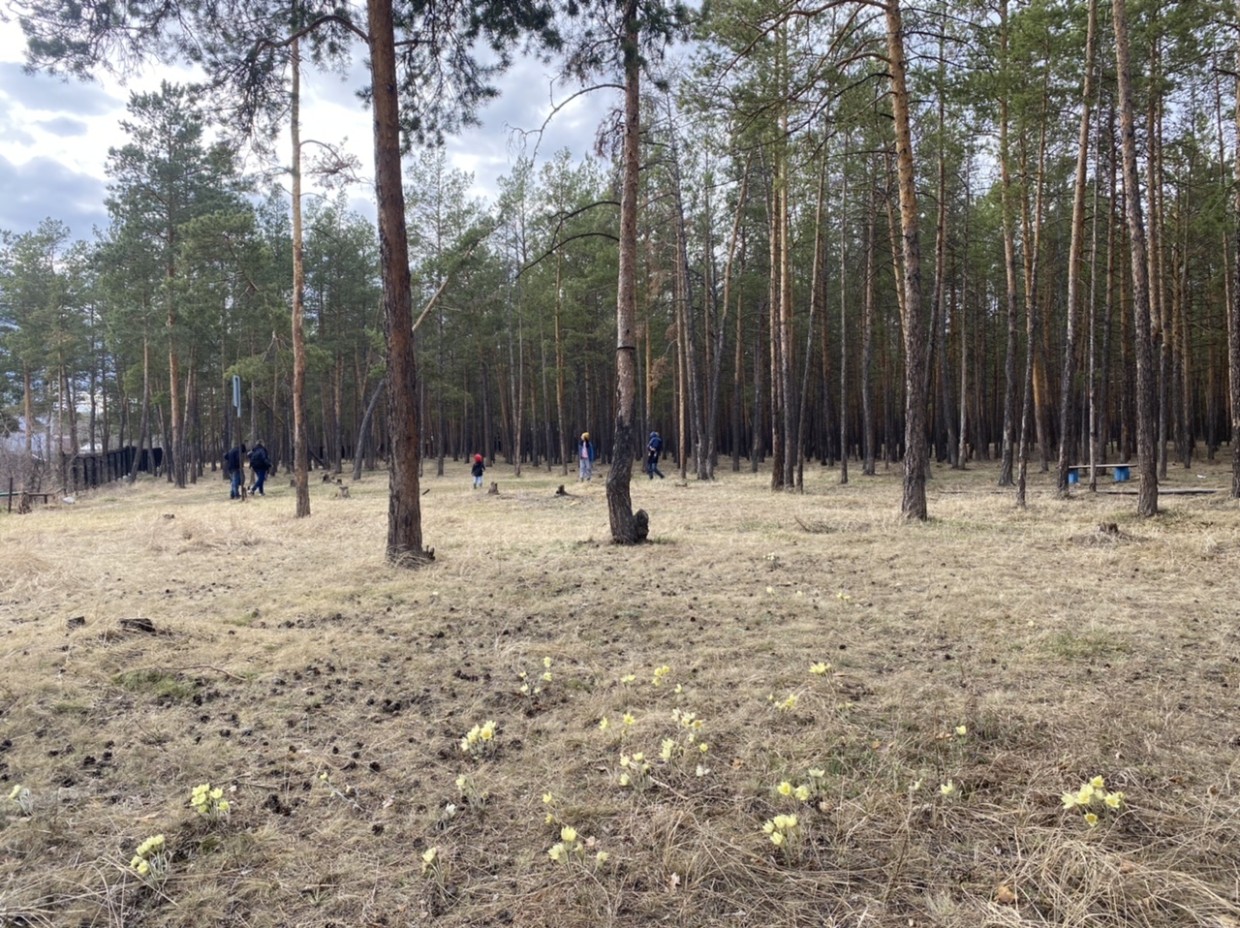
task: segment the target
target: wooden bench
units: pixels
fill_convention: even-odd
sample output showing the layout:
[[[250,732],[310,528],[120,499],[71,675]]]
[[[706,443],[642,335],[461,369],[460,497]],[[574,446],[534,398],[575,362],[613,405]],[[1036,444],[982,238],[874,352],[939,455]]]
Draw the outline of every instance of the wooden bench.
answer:
[[[1094,466],[1098,474],[1106,474],[1109,470],[1113,475],[1113,482],[1127,482],[1131,476],[1130,470],[1131,466],[1127,464],[1098,464]],[[1091,465],[1085,464],[1083,465],[1073,465],[1068,468],[1068,484],[1079,483],[1082,476],[1088,474]]]
[[[23,491],[14,491],[10,492],[0,492],[0,497],[7,497],[7,510],[12,513],[14,497],[19,500],[19,512],[27,512],[32,501],[38,499],[46,506],[52,493],[31,492]]]

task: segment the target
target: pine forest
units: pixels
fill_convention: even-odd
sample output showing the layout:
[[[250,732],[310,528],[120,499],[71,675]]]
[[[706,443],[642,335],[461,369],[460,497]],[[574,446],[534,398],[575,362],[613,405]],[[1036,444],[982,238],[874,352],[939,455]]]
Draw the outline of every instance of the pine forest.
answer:
[[[360,473],[399,458],[429,475],[477,452],[510,468],[570,469],[581,433],[592,432],[602,461],[634,460],[657,429],[682,479],[709,480],[718,469],[770,469],[772,488],[797,489],[807,462],[864,474],[904,462],[906,516],[925,518],[924,475],[934,467],[1000,461],[1000,483],[1023,493],[1027,468],[1056,473],[1063,490],[1075,465],[1131,461],[1142,477],[1141,513],[1156,512],[1158,477],[1232,447],[1240,414],[1240,296],[1237,286],[1240,9],[1227,3],[1071,0],[885,3],[724,0],[687,7],[647,0],[602,3],[373,4],[371,9],[255,6],[243,24],[191,5],[138,3],[115,22],[42,2],[18,7],[33,66],[68,75],[193,47],[208,89],[170,84],[130,97],[125,144],[108,152],[108,226],[89,236],[50,215],[35,231],[4,234],[0,275],[0,356],[4,428],[26,442],[5,463],[31,485],[66,486],[67,461],[129,447],[124,478],[153,463],[177,486],[215,473],[228,446],[263,438],[279,469]],[[520,52],[542,55],[605,104],[596,152],[550,151],[516,161],[493,199],[482,199],[437,144],[490,95],[510,92],[501,69]],[[383,30],[394,37],[395,101],[368,90],[377,123],[388,119],[400,137],[376,146],[376,167],[265,145],[274,127],[298,124],[297,74],[368,52],[378,88]],[[375,179],[379,225],[349,210],[347,188],[359,174]],[[404,39],[438,16],[452,41]],[[266,172],[243,171],[247,151],[266,152]],[[330,193],[302,197],[302,175]]]

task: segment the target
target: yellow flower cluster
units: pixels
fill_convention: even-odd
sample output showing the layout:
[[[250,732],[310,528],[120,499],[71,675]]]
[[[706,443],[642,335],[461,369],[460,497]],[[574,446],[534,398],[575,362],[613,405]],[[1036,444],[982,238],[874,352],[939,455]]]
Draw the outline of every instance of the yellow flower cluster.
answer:
[[[12,789],[8,797],[10,801],[16,804],[23,815],[31,815],[33,808],[33,799],[31,791],[22,784],[18,783]]]
[[[763,831],[774,845],[787,855],[791,855],[799,842],[800,834],[798,818],[793,814],[781,814],[765,822],[763,826]]]
[[[812,663],[809,669],[810,674],[815,675],[824,676],[832,670],[831,663],[825,662]]]
[[[772,704],[778,712],[789,713],[794,711],[798,703],[798,697],[796,693],[790,693],[786,698],[781,701],[777,702],[774,694],[768,694],[768,702]]]
[[[143,841],[137,848],[134,856],[130,862],[130,868],[140,876],[152,881],[161,881],[166,874],[167,868],[166,843],[164,834],[158,834]]]
[[[1080,808],[1084,810],[1084,819],[1091,828],[1099,824],[1099,818],[1095,808],[1100,808],[1118,811],[1123,804],[1124,796],[1122,791],[1109,792],[1105,788],[1105,779],[1099,775],[1081,785],[1077,791],[1063,793],[1061,799],[1064,809]]]
[[[495,720],[488,720],[481,725],[474,725],[459,742],[461,752],[466,754],[485,755],[491,752],[495,746],[495,738],[497,731],[497,726]]]
[[[807,802],[812,797],[814,790],[809,784],[802,784],[794,786],[790,781],[785,780],[780,782],[776,787],[776,791],[781,797],[790,798],[794,798],[801,802]]]
[[[655,668],[651,686],[657,687],[661,686],[664,682],[666,678],[671,672],[671,667],[667,665],[663,665]]]
[[[518,675],[522,682],[519,691],[522,695],[533,698],[539,696],[543,691],[541,686],[536,683],[532,684],[526,671],[521,671]],[[543,661],[544,670],[540,678],[543,683],[549,683],[554,679],[551,670],[552,660],[550,656],[544,656]]]
[[[422,853],[421,858],[422,863],[421,868],[424,875],[436,869],[438,860],[438,847],[432,846]]]
[[[595,848],[595,839],[591,837],[586,839],[583,843],[576,829],[571,826],[566,825],[561,828],[559,841],[552,846],[548,851],[549,858],[556,863],[567,864],[573,861],[584,861],[588,850]],[[594,861],[597,867],[605,864],[609,858],[609,853],[599,850],[594,854]]]
[[[468,774],[460,774],[454,781],[460,795],[467,805],[476,808],[484,807],[489,798],[489,792],[480,788],[472,776]]]
[[[631,787],[635,789],[643,789],[647,784],[648,775],[650,768],[650,763],[646,760],[643,752],[637,752],[631,755],[621,753],[620,761],[621,771],[619,777],[619,786],[624,787]]]
[[[194,787],[190,799],[190,804],[198,814],[213,822],[225,817],[229,814],[231,806],[229,801],[223,798],[225,792],[219,787],[213,787],[207,782]]]

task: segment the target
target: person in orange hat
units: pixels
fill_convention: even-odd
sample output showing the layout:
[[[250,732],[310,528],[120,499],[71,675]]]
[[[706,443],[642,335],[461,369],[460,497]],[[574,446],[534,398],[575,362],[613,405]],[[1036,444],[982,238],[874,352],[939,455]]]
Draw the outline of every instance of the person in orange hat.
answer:
[[[578,447],[579,471],[579,482],[589,482],[592,477],[592,467],[596,454],[594,445],[590,440],[589,432],[583,432]]]
[[[479,453],[474,455],[472,468],[473,482],[473,488],[477,489],[482,487],[483,483],[483,475],[485,468],[483,455]]]

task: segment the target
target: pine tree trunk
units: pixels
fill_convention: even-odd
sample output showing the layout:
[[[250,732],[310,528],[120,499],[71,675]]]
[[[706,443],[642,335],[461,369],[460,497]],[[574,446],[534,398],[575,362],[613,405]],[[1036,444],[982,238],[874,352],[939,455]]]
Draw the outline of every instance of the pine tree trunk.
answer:
[[[1118,84],[1123,181],[1129,230],[1132,274],[1132,296],[1136,365],[1137,447],[1140,481],[1137,511],[1141,517],[1152,517],[1158,512],[1158,463],[1155,444],[1158,425],[1156,407],[1156,371],[1154,367],[1146,240],[1137,167],[1134,111],[1126,0],[1112,0]]]
[[[1018,315],[1015,234],[1013,226],[1012,185],[1010,166],[1009,129],[1009,104],[1008,91],[1005,87],[1001,92],[999,111],[999,157],[1005,277],[1005,300],[1007,327],[1004,369],[1004,408],[999,486],[1013,485],[1014,448],[1017,409],[1016,356],[1018,348]],[[1000,70],[1005,73],[1009,67],[1008,0],[1000,0]]]
[[[919,228],[903,34],[902,17],[899,0],[888,0],[886,11],[888,60],[891,76],[892,109],[897,163],[903,264],[903,285],[905,312],[903,328],[905,355],[905,451],[901,515],[907,519],[927,519],[926,482],[928,461],[926,433],[926,392],[925,379],[927,356],[925,324],[923,318]]]
[[[420,456],[417,399],[419,394],[412,327],[412,310],[405,209],[402,187],[394,30],[392,0],[368,0],[368,21],[375,141],[375,176],[387,357],[387,383],[389,452],[390,456],[388,529],[385,550],[387,560],[400,566],[417,566],[433,558],[433,550],[423,548],[418,468]]]
[[[1066,326],[1060,388],[1059,433],[1059,449],[1057,465],[1057,489],[1062,496],[1068,493],[1068,475],[1073,448],[1070,412],[1072,406],[1076,374],[1077,336],[1079,325],[1079,297],[1085,229],[1085,200],[1089,147],[1097,9],[1097,0],[1089,0],[1084,72],[1076,167],[1074,182],[1067,285]]]
[[[305,403],[306,348],[303,322],[304,308],[304,261],[301,196],[300,85],[300,56],[298,39],[294,39],[291,46],[291,124],[292,160],[291,164],[293,277],[292,313],[293,381],[294,482],[296,490],[295,516],[301,519],[311,514],[308,474],[309,469]]]
[[[1231,289],[1231,302],[1228,308],[1228,362],[1230,405],[1230,439],[1232,450],[1232,469],[1231,498],[1240,500],[1240,78],[1237,77],[1235,119],[1235,134],[1237,146],[1233,154],[1236,186],[1235,213],[1233,217],[1235,238],[1233,250],[1234,271]],[[1237,43],[1237,70],[1240,74],[1240,39]],[[1240,17],[1240,0],[1236,1],[1236,12]]]
[[[622,185],[618,266],[616,369],[616,400],[612,460],[606,483],[610,527],[613,541],[620,544],[632,544],[645,540],[647,527],[645,512],[633,513],[631,498],[631,478],[636,449],[634,435],[637,378],[636,353],[637,199],[638,194],[640,115],[640,56],[637,0],[626,0],[624,10],[624,128],[622,158]]]

